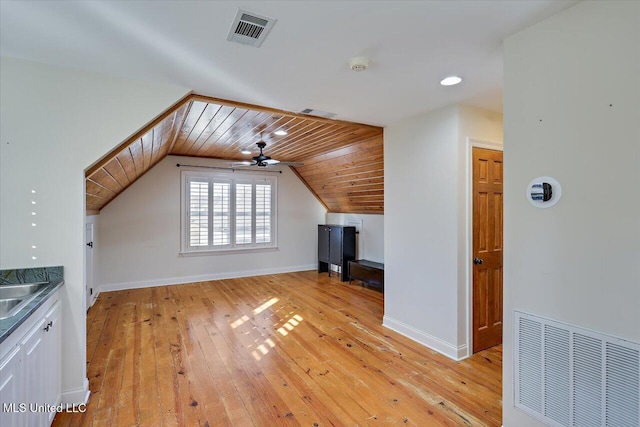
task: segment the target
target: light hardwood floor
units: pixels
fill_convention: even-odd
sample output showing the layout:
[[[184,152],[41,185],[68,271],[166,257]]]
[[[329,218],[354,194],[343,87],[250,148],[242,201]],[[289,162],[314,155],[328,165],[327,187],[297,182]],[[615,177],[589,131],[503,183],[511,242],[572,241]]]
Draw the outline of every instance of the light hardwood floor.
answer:
[[[101,294],[87,316],[87,373],[90,383],[91,396],[85,413],[57,414],[54,426],[293,426],[362,426],[366,425],[465,426],[501,426],[501,347],[485,350],[462,362],[455,362],[381,326],[383,313],[383,295],[376,291],[313,272],[302,272],[105,293]]]

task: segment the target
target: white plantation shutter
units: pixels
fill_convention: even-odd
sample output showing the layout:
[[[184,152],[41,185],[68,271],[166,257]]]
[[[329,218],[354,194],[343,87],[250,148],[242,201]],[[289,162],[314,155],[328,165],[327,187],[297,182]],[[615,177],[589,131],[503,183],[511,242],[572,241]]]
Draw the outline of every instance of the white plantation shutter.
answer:
[[[183,215],[181,252],[199,252],[265,248],[276,247],[275,231],[276,223],[276,177],[261,177],[257,179],[253,176],[246,174],[211,173],[198,171],[183,171]]]
[[[196,247],[209,246],[209,230],[208,226],[209,206],[209,183],[206,181],[189,181],[189,216],[188,220],[189,234],[189,246]]]
[[[256,184],[256,243],[267,243],[271,241],[271,206],[272,202],[271,197],[271,184]]]
[[[252,203],[252,184],[236,184],[236,201],[235,216],[236,230],[235,234],[236,244],[248,244],[253,243],[253,235],[252,218],[253,214]]]
[[[213,210],[212,226],[213,234],[212,244],[216,246],[230,245],[230,224],[231,220],[230,203],[230,190],[231,184],[224,182],[213,182],[212,188]]]

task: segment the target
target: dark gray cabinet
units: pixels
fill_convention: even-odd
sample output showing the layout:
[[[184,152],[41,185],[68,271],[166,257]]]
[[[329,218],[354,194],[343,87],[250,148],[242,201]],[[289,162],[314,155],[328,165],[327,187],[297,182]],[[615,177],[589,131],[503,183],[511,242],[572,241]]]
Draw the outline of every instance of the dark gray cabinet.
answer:
[[[331,264],[340,266],[341,280],[347,281],[349,277],[348,270],[348,261],[355,260],[356,244],[356,229],[352,226],[330,225],[318,225],[318,272],[327,272],[331,274]]]

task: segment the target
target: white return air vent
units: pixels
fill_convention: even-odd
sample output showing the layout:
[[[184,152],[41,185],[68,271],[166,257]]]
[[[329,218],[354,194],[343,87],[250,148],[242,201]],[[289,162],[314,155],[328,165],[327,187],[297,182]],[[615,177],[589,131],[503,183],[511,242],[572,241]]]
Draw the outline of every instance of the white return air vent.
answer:
[[[320,110],[308,108],[305,109],[299,112],[302,114],[304,114],[319,117],[331,119],[336,118],[337,114]]]
[[[256,47],[260,47],[269,32],[277,20],[240,9],[238,9],[228,34],[227,39],[229,41],[235,42]]]
[[[581,427],[601,426],[622,427],[640,427],[640,344],[555,321],[515,311],[515,406],[550,426]]]

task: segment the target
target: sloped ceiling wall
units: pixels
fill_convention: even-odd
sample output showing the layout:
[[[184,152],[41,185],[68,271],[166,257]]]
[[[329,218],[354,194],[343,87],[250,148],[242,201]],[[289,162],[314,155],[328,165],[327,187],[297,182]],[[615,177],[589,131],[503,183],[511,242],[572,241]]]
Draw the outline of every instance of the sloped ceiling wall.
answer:
[[[86,171],[86,204],[88,213],[96,213],[167,155],[178,155],[244,161],[257,154],[256,143],[262,139],[268,144],[264,153],[283,162],[301,162],[305,165],[292,168],[329,212],[360,213],[383,213],[383,130],[379,127],[303,115],[262,107],[195,95],[189,95],[171,107],[139,132],[106,155]],[[286,130],[287,136],[275,136],[275,130]],[[253,154],[242,154],[241,150],[250,150]]]

